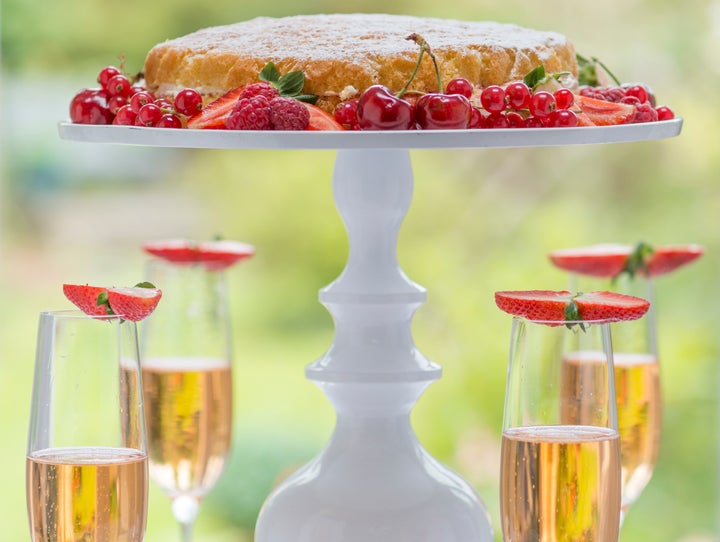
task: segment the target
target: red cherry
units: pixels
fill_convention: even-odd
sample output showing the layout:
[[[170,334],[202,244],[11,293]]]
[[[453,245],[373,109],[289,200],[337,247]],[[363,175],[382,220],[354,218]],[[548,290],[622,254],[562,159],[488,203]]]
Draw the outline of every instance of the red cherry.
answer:
[[[132,87],[129,80],[126,76],[119,74],[110,78],[107,83],[107,91],[110,97],[119,96],[130,97]]]
[[[572,110],[564,109],[560,109],[551,113],[548,118],[548,127],[574,127],[578,125],[578,119],[576,114]]]
[[[174,114],[167,113],[162,115],[153,125],[154,127],[161,128],[182,128],[182,123],[179,117]]]
[[[415,125],[414,108],[410,103],[393,95],[386,87],[379,85],[374,85],[365,90],[359,100],[357,108],[358,122],[361,129],[368,130],[406,130],[413,129]]]
[[[74,96],[70,105],[70,118],[73,123],[88,124],[111,124],[113,116],[107,106],[107,94],[101,89],[84,89]]]
[[[511,109],[518,110],[528,109],[531,97],[531,92],[528,86],[522,82],[515,82],[507,85],[505,92],[508,104]]]
[[[113,122],[114,125],[135,125],[137,114],[129,104],[123,106],[119,108]]]
[[[117,68],[113,66],[107,66],[100,71],[97,78],[97,82],[100,84],[103,89],[107,89],[107,84],[110,79],[115,76],[121,74],[121,71]]]
[[[455,78],[448,82],[445,89],[445,94],[456,94],[461,95],[469,99],[473,93],[473,86],[467,79],[461,78]]]
[[[199,92],[193,89],[183,89],[175,96],[174,105],[175,110],[182,115],[191,116],[197,113],[202,109],[203,103],[203,99]]]
[[[505,90],[501,87],[494,84],[483,89],[480,98],[483,108],[492,113],[495,112],[502,112],[505,108]]]
[[[655,109],[658,115],[658,121],[672,120],[675,116],[671,108],[664,106],[659,106]]]
[[[136,120],[136,125],[143,126],[153,126],[163,115],[162,109],[155,104],[146,104],[139,109]]]
[[[415,108],[415,118],[421,129],[466,129],[471,119],[471,111],[472,107],[469,101],[465,96],[458,94],[449,95],[445,94],[430,93],[424,95],[418,99]]]
[[[539,91],[532,95],[529,106],[531,115],[541,118],[549,116],[552,112],[556,110],[556,102],[554,96],[550,93],[546,91]]]
[[[556,102],[556,106],[558,110],[565,110],[571,108],[574,102],[574,95],[572,91],[565,88],[561,88],[556,91],[553,95]]]

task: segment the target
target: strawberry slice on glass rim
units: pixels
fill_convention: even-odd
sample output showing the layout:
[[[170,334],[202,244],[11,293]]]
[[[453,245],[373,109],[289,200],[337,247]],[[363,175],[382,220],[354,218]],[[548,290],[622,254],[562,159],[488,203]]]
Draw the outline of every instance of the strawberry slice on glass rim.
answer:
[[[655,277],[669,273],[698,259],[704,252],[704,248],[698,244],[676,245],[662,245],[652,246],[641,241],[635,245],[625,244],[601,244],[584,247],[557,250],[549,253],[549,258],[555,266],[563,270],[583,275],[601,278],[614,278],[625,272],[632,277],[637,274],[642,276]]]
[[[199,242],[186,239],[168,239],[148,242],[143,245],[143,251],[169,262],[181,265],[186,264],[202,264],[209,270],[217,271],[225,269],[245,259],[252,257],[255,253],[254,246],[237,241],[229,240],[220,240]]]
[[[123,319],[137,322],[149,316],[156,308],[162,296],[162,291],[150,283],[144,282],[132,287],[108,288],[88,285],[64,284],[63,291],[66,297],[77,307],[86,314],[93,316],[101,316],[116,315]]]
[[[650,307],[650,302],[638,297],[606,291],[574,294],[565,290],[558,291],[548,290],[528,290],[524,291],[500,291],[495,293],[495,301],[497,306],[506,313],[532,321],[550,325],[560,325],[576,323],[584,321],[608,323],[635,320],[643,317]]]

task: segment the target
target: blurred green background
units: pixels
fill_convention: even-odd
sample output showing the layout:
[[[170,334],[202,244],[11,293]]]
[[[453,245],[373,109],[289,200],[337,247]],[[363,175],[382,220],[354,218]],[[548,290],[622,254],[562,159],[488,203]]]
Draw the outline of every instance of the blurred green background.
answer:
[[[492,293],[498,289],[563,288],[567,277],[550,267],[545,254],[552,249],[604,242],[701,243],[708,251],[700,261],[656,282],[664,400],[664,421],[661,456],[651,483],[628,515],[621,541],[718,541],[718,372],[720,301],[718,241],[720,222],[720,105],[716,96],[720,80],[720,1],[700,0],[683,4],[668,0],[607,0],[603,2],[412,0],[333,3],[321,0],[261,2],[214,1],[2,0],[2,71],[0,93],[0,301],[0,422],[2,429],[0,495],[0,540],[28,540],[24,491],[24,459],[38,311],[69,306],[59,287],[64,281],[127,285],[141,277],[144,259],[138,247],[143,241],[167,237],[208,238],[217,233],[255,244],[258,256],[229,271],[235,343],[235,447],[228,471],[203,506],[196,528],[198,542],[249,542],[258,508],[276,480],[320,451],[332,431],[335,415],[322,393],[303,377],[303,367],[322,355],[332,341],[333,321],[317,300],[317,291],[341,273],[347,253],[346,235],[330,195],[334,152],[173,150],[82,144],[59,140],[56,128],[76,90],[93,84],[98,70],[124,54],[128,71],[141,70],[145,53],[154,43],[203,27],[267,15],[344,11],[384,12],[508,22],[566,33],[583,54],[598,56],[626,81],[644,81],[686,121],[681,137],[664,141],[583,147],[507,150],[413,151],[415,197],[400,234],[399,259],[408,276],[429,289],[428,301],[415,316],[413,331],[419,350],[444,367],[444,376],[424,394],[413,413],[414,427],[427,449],[470,481],[485,500],[499,531],[498,502],[499,449],[510,319],[495,308]],[[152,487],[147,542],[180,540],[166,497]]]

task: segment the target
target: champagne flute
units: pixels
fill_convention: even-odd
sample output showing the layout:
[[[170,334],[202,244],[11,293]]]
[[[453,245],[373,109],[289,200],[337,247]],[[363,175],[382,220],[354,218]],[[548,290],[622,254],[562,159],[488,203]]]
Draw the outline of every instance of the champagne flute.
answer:
[[[614,542],[618,539],[620,514],[620,451],[612,363],[612,350],[609,324],[605,321],[567,322],[567,326],[552,322],[534,322],[516,316],[513,320],[503,426],[500,498],[503,536],[506,542]],[[599,360],[595,371],[586,373],[578,382],[573,397],[564,392],[563,358],[592,356]]]
[[[136,324],[116,316],[90,316],[74,311],[43,312],[40,316],[26,466],[26,495],[32,542],[142,542],[146,527],[148,482],[146,447]]]
[[[593,291],[599,289],[606,289],[625,294],[643,297],[651,302],[649,311],[642,319],[613,325],[614,370],[621,449],[622,484],[621,525],[628,509],[637,499],[650,481],[659,453],[662,418],[662,403],[658,355],[653,280],[644,274],[636,274],[632,277],[623,273],[611,280],[572,274],[571,285],[578,290]]]
[[[146,321],[142,338],[142,371],[150,477],[171,498],[173,515],[180,524],[183,542],[191,542],[192,530],[202,499],[219,479],[229,453],[231,438],[232,406],[231,352],[229,319],[225,286],[225,273],[220,270],[209,270],[201,264],[178,264],[156,259],[148,263],[148,279],[163,285],[164,302]]]

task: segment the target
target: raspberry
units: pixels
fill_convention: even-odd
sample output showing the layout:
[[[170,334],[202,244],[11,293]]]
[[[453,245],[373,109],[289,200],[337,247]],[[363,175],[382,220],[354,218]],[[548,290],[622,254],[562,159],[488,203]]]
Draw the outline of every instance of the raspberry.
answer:
[[[230,114],[226,122],[226,128],[234,130],[267,130],[272,129],[272,124],[270,118],[270,109],[269,102],[263,95],[257,95],[249,98],[240,98]]]
[[[624,89],[617,87],[594,87],[584,86],[579,88],[579,95],[587,97],[617,103],[625,97],[626,93]]]
[[[654,122],[658,120],[658,113],[648,102],[636,105],[636,113],[632,121],[633,123],[637,123]]]
[[[307,108],[301,103],[294,98],[282,97],[276,97],[269,102],[270,110],[270,118],[273,129],[278,130],[305,130],[309,124],[310,114]]]
[[[279,96],[279,91],[269,83],[262,80],[261,82],[249,84],[243,87],[239,95],[239,99],[246,98],[250,98],[256,96],[263,96],[269,101],[278,96]]]

